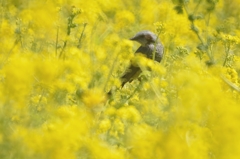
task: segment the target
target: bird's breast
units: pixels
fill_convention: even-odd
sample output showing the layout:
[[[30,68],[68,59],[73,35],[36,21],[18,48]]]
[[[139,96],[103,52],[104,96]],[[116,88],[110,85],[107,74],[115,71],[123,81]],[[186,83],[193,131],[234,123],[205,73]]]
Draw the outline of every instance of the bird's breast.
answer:
[[[163,46],[159,43],[160,44],[156,44],[156,50],[155,48],[154,50],[155,46],[154,44],[144,45],[146,46],[140,46],[135,53],[140,53],[144,54],[147,58],[152,59],[153,59],[153,53],[155,50],[155,60],[159,62],[161,61],[163,54]]]

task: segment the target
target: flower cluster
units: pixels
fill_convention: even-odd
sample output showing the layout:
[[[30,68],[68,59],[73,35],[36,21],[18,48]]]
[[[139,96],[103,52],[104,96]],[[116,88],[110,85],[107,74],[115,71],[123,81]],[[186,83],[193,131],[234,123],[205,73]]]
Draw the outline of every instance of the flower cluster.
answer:
[[[0,109],[0,159],[10,158],[69,159],[95,158],[100,159],[154,159],[178,158],[191,159],[205,158],[212,159],[237,159],[240,155],[240,138],[239,117],[240,87],[239,76],[240,70],[239,23],[239,0],[227,1],[207,0],[209,1],[167,0],[134,0],[130,1],[118,0],[111,1],[101,0],[90,0],[86,1],[72,0],[40,1],[36,0],[1,1],[0,12]],[[156,34],[164,47],[164,56],[160,63],[134,53],[140,45],[129,40],[137,32],[142,30],[150,30]],[[121,77],[130,63],[138,66],[143,70],[137,78],[121,87]]]

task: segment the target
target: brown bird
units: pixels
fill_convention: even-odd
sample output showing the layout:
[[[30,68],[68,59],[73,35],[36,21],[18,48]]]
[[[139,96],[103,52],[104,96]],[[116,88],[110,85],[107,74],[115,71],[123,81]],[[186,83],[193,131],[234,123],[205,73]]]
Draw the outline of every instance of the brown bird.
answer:
[[[136,41],[141,44],[141,45],[134,54],[139,53],[144,54],[147,58],[152,59],[153,59],[153,53],[155,49],[155,61],[160,62],[163,56],[164,47],[163,46],[158,38],[155,34],[150,31],[140,31],[133,37],[129,39],[135,41]],[[141,73],[141,71],[140,67],[136,66],[135,66],[131,64],[130,66],[121,78],[122,84],[121,86],[123,87],[127,82],[131,82],[135,78]]]

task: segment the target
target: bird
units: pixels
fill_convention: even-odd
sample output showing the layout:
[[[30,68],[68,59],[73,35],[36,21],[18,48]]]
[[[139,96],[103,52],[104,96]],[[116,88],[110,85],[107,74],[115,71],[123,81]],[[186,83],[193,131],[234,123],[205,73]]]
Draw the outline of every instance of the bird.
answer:
[[[145,30],[138,32],[136,35],[131,38],[130,39],[130,40],[135,41],[141,44],[141,46],[136,50],[135,54],[139,54],[138,53],[145,55],[145,57],[150,58],[148,59],[153,59],[153,53],[155,50],[155,61],[159,62],[160,63],[162,59],[164,51],[164,48],[161,42],[157,36],[152,32],[147,30]],[[138,66],[131,64],[125,72],[121,77],[121,87],[125,87],[124,86],[127,82],[131,82],[136,78],[137,78],[142,71],[139,66]]]

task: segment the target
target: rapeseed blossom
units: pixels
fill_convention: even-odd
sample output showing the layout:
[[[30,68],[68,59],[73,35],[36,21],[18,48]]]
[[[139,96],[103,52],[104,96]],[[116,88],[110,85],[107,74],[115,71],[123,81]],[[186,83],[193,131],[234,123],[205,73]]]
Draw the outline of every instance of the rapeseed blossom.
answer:
[[[239,124],[240,111],[239,106],[240,94],[239,74],[240,70],[239,57],[239,0],[203,1],[137,0],[128,1],[118,0],[111,1],[101,0],[78,1],[74,0],[40,1],[34,0],[18,1],[10,0],[1,2],[0,25],[0,136],[0,158],[35,158],[52,159],[71,158],[128,159],[135,158],[139,159],[168,158],[200,159],[205,158],[232,159],[239,158],[240,129]],[[143,56],[133,54],[140,45],[129,40],[139,30],[150,30],[156,33],[164,46],[164,54],[161,64]],[[143,71],[138,78],[121,88],[121,77],[130,64],[138,65]],[[106,95],[110,89],[113,90],[111,96]]]

